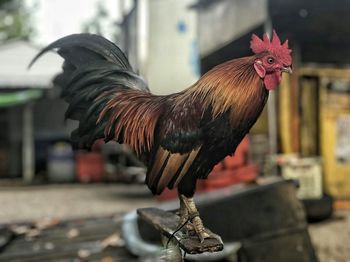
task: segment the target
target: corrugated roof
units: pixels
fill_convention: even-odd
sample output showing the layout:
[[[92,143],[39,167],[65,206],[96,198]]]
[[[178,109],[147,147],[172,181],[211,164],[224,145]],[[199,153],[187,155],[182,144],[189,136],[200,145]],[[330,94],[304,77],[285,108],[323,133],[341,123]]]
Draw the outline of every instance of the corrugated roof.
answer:
[[[13,41],[0,45],[0,89],[25,88],[50,88],[52,85],[51,80],[60,70],[63,61],[61,57],[53,53],[49,53],[44,56],[35,63],[29,71],[27,67],[31,60],[40,50],[28,42],[20,40],[18,41]]]

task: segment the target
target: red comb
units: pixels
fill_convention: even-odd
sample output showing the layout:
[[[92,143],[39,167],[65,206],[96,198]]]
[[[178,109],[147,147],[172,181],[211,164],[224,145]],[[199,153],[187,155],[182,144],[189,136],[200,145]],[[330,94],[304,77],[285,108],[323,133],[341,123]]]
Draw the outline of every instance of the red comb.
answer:
[[[292,59],[290,54],[292,50],[288,48],[288,40],[287,40],[282,44],[275,30],[273,30],[273,36],[271,42],[267,34],[263,34],[263,40],[254,34],[253,34],[251,39],[250,46],[252,50],[255,54],[259,54],[267,51],[274,54],[275,55],[280,59],[281,59],[284,64],[289,65],[292,63]]]

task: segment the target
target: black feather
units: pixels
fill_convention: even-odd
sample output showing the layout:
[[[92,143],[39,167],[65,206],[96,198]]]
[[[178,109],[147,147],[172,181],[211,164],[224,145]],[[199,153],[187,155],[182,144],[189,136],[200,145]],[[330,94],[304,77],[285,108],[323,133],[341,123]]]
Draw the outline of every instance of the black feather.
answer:
[[[73,34],[62,38],[52,43],[46,47],[40,52],[35,56],[29,65],[29,69],[39,57],[45,53],[53,49],[58,48],[72,48],[79,47],[83,48],[88,49],[93,52],[102,56],[107,60],[112,62],[118,65],[122,68],[133,71],[126,57],[122,51],[115,45],[111,42],[104,38],[100,36],[92,34]]]

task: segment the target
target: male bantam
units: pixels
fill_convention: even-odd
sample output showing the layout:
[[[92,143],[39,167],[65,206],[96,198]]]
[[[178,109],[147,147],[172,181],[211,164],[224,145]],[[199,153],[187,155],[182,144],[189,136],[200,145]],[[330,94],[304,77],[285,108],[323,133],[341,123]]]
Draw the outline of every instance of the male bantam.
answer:
[[[79,126],[71,135],[73,144],[78,148],[89,149],[97,139],[103,138],[106,142],[111,140],[129,145],[146,164],[148,168],[145,182],[154,194],[160,194],[167,187],[171,189],[177,187],[180,201],[180,224],[191,221],[187,228],[193,228],[201,241],[212,236],[205,229],[193,200],[197,179],[205,179],[216,164],[228,155],[232,155],[240,142],[256,121],[263,109],[268,97],[269,91],[274,89],[279,85],[283,72],[291,73],[292,60],[287,40],[283,45],[274,31],[272,40],[265,34],[262,40],[253,34],[250,45],[254,55],[228,61],[215,67],[202,76],[198,81],[184,91],[169,95],[160,96],[150,93],[147,84],[134,72],[122,51],[113,43],[98,35],[82,34],[69,35],[54,42],[42,50],[33,60],[31,64],[44,53],[52,49],[57,49],[60,56],[64,58],[63,72],[55,78],[54,83],[63,89],[62,96],[69,104],[65,117],[79,121]]]

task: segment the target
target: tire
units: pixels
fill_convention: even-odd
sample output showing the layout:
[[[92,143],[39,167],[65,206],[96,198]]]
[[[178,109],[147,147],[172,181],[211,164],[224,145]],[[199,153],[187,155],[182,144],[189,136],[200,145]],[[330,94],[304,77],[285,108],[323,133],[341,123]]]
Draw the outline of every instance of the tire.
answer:
[[[303,199],[302,201],[304,205],[308,222],[318,222],[322,221],[331,217],[333,213],[333,199],[330,195],[326,194],[324,194],[321,199]]]

